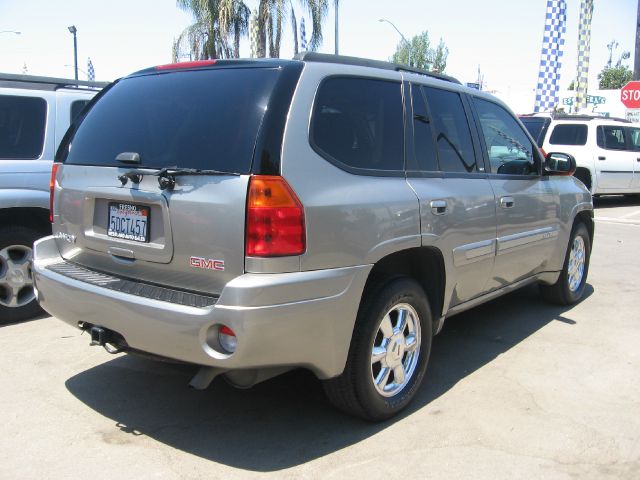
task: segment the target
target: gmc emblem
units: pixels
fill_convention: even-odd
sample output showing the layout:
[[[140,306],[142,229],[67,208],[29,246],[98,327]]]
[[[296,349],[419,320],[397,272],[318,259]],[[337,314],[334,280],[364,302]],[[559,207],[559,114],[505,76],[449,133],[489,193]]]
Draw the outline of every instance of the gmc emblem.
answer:
[[[190,266],[197,268],[212,270],[220,271],[224,271],[225,268],[223,260],[210,259],[206,259],[201,257],[196,257],[192,256],[189,260]]]

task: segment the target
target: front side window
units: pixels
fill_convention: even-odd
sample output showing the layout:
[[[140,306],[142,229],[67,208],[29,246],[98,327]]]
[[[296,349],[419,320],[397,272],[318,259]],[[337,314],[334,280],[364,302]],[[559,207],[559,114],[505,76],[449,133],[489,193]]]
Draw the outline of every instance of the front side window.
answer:
[[[548,143],[555,145],[568,145],[581,146],[586,144],[588,131],[587,125],[581,124],[559,124],[554,127]]]
[[[40,97],[35,97],[0,95],[0,159],[22,159],[26,160],[39,158],[43,150],[45,135],[47,108],[46,100]]]
[[[401,171],[404,167],[404,135],[401,84],[396,82],[350,77],[336,77],[325,80],[321,85],[315,101],[310,136],[313,147],[328,160],[350,168],[389,171]]]
[[[76,100],[71,103],[70,114],[70,124],[74,124],[73,123],[78,116],[82,111],[83,109],[89,102],[88,100]]]
[[[597,143],[599,147],[609,150],[625,150],[626,146],[625,141],[625,135],[624,128],[619,126],[608,126],[599,126],[597,130]]]
[[[432,124],[435,131],[437,148],[441,170],[445,172],[455,172],[470,173],[478,171],[469,126],[463,104],[459,94],[455,92],[429,87],[424,87],[424,91],[432,116]]]
[[[479,98],[473,98],[477,110],[491,166],[491,173],[525,175],[536,175],[538,171],[533,151],[534,146],[512,115],[499,105]]]

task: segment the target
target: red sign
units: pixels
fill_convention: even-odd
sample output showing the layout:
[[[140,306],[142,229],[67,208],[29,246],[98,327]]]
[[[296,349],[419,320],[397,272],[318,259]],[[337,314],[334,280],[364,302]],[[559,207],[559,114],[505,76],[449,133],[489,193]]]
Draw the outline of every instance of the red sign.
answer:
[[[640,81],[631,81],[624,86],[621,90],[621,101],[627,108],[632,109],[640,109]]]

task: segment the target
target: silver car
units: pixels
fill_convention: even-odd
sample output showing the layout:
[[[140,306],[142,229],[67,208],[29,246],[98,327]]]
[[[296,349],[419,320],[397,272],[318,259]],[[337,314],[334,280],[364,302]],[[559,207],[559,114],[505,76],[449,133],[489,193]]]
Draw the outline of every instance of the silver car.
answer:
[[[201,366],[190,385],[203,389],[220,373],[233,384],[244,388],[293,368],[309,368],[323,383],[329,400],[340,409],[369,420],[381,420],[396,414],[412,400],[424,378],[433,338],[448,317],[530,283],[540,283],[543,295],[564,305],[579,301],[585,289],[593,232],[592,200],[586,188],[571,176],[576,162],[570,155],[551,153],[544,159],[528,133],[505,105],[488,95],[464,87],[451,78],[388,63],[307,52],[293,60],[216,60],[162,66],[140,71],[112,84],[68,135],[58,153],[53,174],[53,236],[36,242],[34,266],[37,295],[43,309],[73,326],[90,332],[92,341],[112,352],[146,353]]]

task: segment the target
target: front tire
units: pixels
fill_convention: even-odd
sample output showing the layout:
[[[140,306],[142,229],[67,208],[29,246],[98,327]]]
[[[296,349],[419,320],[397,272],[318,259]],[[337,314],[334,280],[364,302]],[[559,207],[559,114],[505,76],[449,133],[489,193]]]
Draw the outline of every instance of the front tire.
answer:
[[[589,234],[585,225],[581,222],[577,222],[573,227],[565,258],[563,269],[556,283],[552,285],[540,285],[541,292],[544,298],[552,303],[560,305],[570,305],[579,301],[582,297],[584,293],[589,266],[590,255],[591,251],[591,242]]]
[[[331,403],[339,409],[367,420],[378,421],[392,417],[406,407],[415,396],[425,374],[431,348],[432,336],[432,317],[426,296],[420,285],[410,278],[401,277],[378,283],[366,292],[360,307],[344,372],[338,377],[323,382],[325,391]]]
[[[11,323],[28,319],[44,313],[35,297],[31,264],[33,253],[33,242],[43,236],[38,230],[23,226],[13,226],[0,229],[0,323]]]

